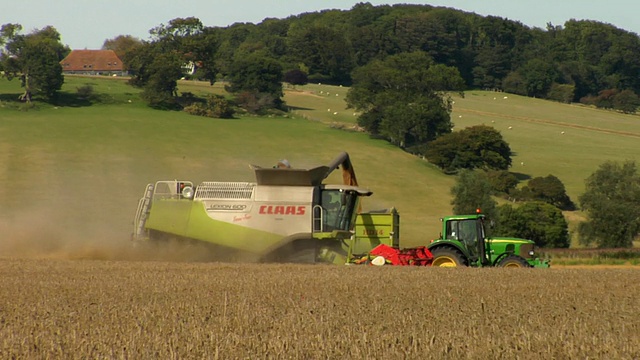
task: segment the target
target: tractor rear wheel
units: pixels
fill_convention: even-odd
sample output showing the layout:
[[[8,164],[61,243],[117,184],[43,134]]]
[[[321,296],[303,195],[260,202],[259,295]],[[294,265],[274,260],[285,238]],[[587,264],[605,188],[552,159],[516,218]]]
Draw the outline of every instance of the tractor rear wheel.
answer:
[[[455,267],[466,266],[463,255],[458,251],[454,249],[441,247],[431,250],[433,257],[432,266],[441,267]]]
[[[509,255],[500,261],[498,265],[499,267],[518,268],[526,268],[531,267],[529,263],[524,259],[518,256],[513,255]]]

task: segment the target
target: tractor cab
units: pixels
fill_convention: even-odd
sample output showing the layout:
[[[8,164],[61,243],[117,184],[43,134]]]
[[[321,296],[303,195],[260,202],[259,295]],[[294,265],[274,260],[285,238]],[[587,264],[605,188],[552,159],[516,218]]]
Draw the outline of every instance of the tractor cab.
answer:
[[[483,264],[487,263],[485,252],[485,242],[486,234],[484,224],[484,216],[470,216],[472,217],[454,218],[444,222],[445,232],[445,239],[457,242],[461,245],[467,254],[469,264],[479,262]]]

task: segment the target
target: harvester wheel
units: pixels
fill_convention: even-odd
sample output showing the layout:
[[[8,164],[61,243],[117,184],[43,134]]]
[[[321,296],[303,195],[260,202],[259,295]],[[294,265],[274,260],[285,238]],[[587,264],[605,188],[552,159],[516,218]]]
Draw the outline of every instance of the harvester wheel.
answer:
[[[524,268],[531,267],[528,262],[524,259],[518,256],[513,255],[509,255],[500,261],[498,265],[499,267],[520,268]]]
[[[432,266],[441,267],[453,267],[466,266],[463,256],[460,252],[454,249],[441,247],[431,250],[433,257]]]

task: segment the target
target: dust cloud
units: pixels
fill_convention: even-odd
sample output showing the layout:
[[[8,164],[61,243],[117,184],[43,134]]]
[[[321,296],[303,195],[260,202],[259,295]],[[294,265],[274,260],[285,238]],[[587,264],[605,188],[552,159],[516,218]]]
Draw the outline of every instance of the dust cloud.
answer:
[[[52,210],[31,210],[13,214],[9,217],[0,217],[0,258],[25,259],[82,260],[137,261],[205,262],[219,260],[249,262],[256,261],[248,257],[241,257],[211,249],[207,244],[179,241],[132,241],[131,235],[120,230],[116,230],[107,223],[102,224],[96,223],[91,224],[75,222],[66,214]]]

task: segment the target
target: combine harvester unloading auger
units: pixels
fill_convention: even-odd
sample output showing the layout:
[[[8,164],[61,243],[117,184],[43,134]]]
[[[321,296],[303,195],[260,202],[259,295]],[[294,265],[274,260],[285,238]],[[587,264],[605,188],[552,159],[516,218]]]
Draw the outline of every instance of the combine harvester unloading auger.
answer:
[[[501,242],[499,247],[488,248],[492,243],[484,238],[484,218],[480,215],[471,219],[476,232],[476,248],[465,246],[470,242],[457,239],[453,229],[453,238],[445,238],[417,248],[401,249],[399,245],[399,215],[395,209],[360,214],[360,199],[372,195],[370,190],[359,186],[349,155],[344,151],[328,165],[307,169],[291,168],[285,160],[272,167],[252,166],[257,182],[203,182],[196,186],[190,181],[174,180],[160,181],[146,186],[144,196],[140,199],[134,221],[133,239],[137,241],[161,242],[168,239],[209,245],[210,250],[219,260],[246,259],[267,262],[287,262],[427,266],[433,264],[440,266],[535,266],[532,241],[519,239]],[[339,167],[342,171],[343,184],[323,184],[329,175]],[[446,228],[455,223],[444,222]],[[455,229],[465,223],[458,221]]]

